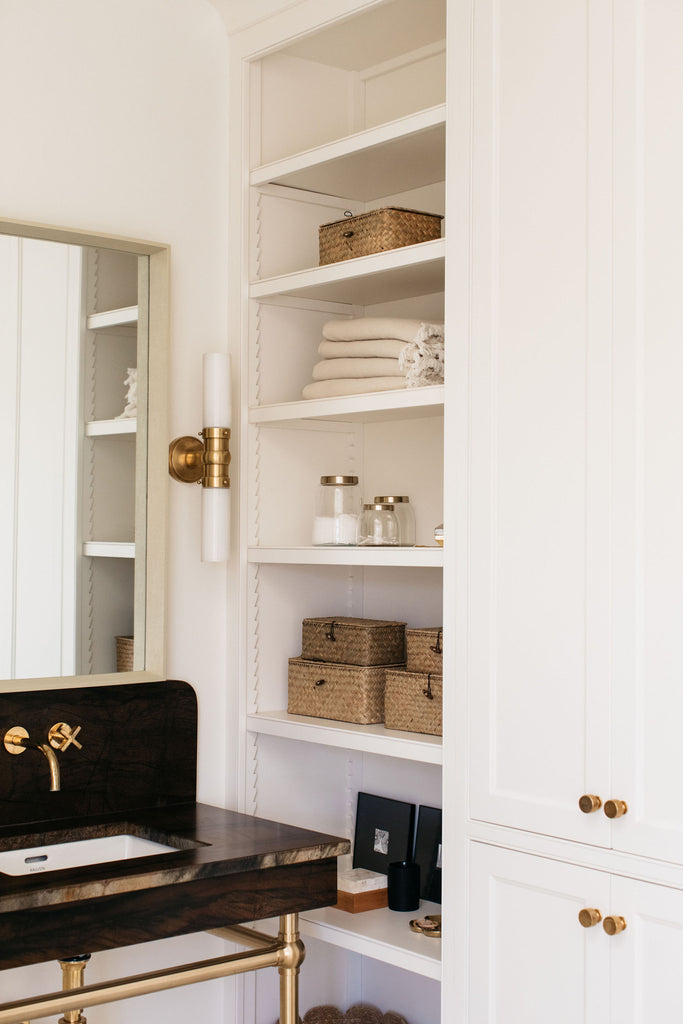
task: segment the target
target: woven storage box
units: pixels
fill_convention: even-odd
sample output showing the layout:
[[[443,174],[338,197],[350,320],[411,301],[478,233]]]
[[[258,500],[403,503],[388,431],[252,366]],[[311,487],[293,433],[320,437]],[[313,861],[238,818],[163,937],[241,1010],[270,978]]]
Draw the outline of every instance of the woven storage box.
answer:
[[[326,1005],[310,1008],[303,1017],[302,1024],[407,1024],[405,1018],[398,1013],[391,1011],[384,1013],[377,1008],[368,1004],[356,1004],[345,1013],[338,1008],[331,1005]],[[274,1024],[280,1024],[279,1020]]]
[[[348,617],[335,618],[306,618],[302,624],[302,658],[340,664],[360,666],[405,664],[405,623],[385,620],[378,620]]]
[[[134,640],[132,636],[118,636],[115,638],[116,644],[116,672],[133,671],[134,644]]]
[[[319,245],[320,265],[332,263],[431,240],[441,237],[441,216],[402,208],[386,207],[319,226]]]
[[[392,729],[436,735],[443,735],[442,695],[443,691],[443,675],[405,671],[387,670],[386,675],[385,700],[385,727]]]
[[[442,627],[430,627],[421,629],[410,628],[406,630],[406,671],[442,674],[443,656],[443,632]]]
[[[290,658],[289,662],[288,685],[288,713],[362,724],[374,724],[383,722],[386,666],[371,666],[343,665],[310,661],[303,658]]]

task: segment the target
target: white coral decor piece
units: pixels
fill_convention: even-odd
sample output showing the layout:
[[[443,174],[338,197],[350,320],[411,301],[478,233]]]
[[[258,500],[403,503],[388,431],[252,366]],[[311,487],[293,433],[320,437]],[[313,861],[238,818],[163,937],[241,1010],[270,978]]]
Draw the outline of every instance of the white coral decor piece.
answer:
[[[405,374],[408,388],[444,383],[444,341],[443,324],[422,323],[413,341],[406,344],[399,356],[399,369]]]

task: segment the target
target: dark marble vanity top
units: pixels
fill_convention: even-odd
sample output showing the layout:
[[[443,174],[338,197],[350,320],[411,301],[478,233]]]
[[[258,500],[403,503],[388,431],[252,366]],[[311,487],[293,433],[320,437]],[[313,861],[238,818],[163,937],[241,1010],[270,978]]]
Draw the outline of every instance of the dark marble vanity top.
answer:
[[[349,852],[349,842],[335,837],[202,804],[192,804],[141,812],[89,818],[71,822],[44,823],[39,830],[0,829],[0,851],[103,836],[130,834],[181,848],[171,853],[17,876],[0,873],[0,914],[136,892],[203,879],[219,879],[245,872],[323,861]]]
[[[313,909],[336,903],[336,858],[350,849],[344,839],[195,802],[196,742],[196,697],[187,683],[169,682],[86,687],[82,689],[0,694],[0,733],[20,725],[36,738],[57,721],[81,728],[82,748],[60,750],[61,790],[50,793],[48,763],[38,750],[26,750],[17,756],[0,749],[0,852],[126,834],[176,847],[172,852],[19,875],[0,872],[0,969],[66,957]]]

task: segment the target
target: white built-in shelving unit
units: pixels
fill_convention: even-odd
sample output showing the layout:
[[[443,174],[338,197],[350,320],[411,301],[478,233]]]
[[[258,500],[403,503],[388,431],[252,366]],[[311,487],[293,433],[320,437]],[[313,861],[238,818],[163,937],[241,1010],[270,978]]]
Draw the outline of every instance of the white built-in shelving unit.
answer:
[[[256,564],[270,564],[364,566],[388,567],[393,566],[418,567],[441,567],[443,563],[443,551],[439,548],[418,547],[406,549],[398,548],[386,551],[371,547],[359,549],[350,547],[254,547],[249,549],[249,561]]]
[[[352,915],[334,908],[324,908],[299,915],[302,934],[368,957],[431,980],[440,981],[441,977],[440,943],[426,938],[410,930],[409,921],[414,913],[391,913],[392,923],[391,935],[387,929],[387,912],[380,910],[365,912],[359,915]],[[421,914],[441,913],[441,905],[422,901]]]
[[[357,422],[370,422],[443,416],[443,386],[433,385],[427,387],[395,392],[321,399],[253,407],[249,411],[249,423],[256,424],[295,426],[299,422],[312,420],[344,423]]]
[[[261,280],[252,284],[249,295],[254,299],[285,296],[315,299],[332,302],[351,303],[367,306],[436,292],[443,283],[445,239],[436,239],[400,249],[370,255],[343,262],[295,272]]]
[[[302,388],[310,381],[324,322],[335,318],[387,315],[442,322],[444,307],[445,238],[323,266],[318,266],[318,225],[389,204],[444,214],[446,109],[445,102],[445,2],[400,0],[356,12],[357,17],[299,37],[317,25],[301,11],[287,16],[272,29],[283,43],[269,51],[258,31],[236,39],[235,101],[251,123],[234,182],[235,204],[248,223],[241,271],[234,279],[235,308],[242,309],[245,365],[242,464],[247,470],[244,492],[244,722],[246,727],[244,809],[352,838],[357,791],[441,807],[442,738],[287,714],[287,658],[301,654],[301,619],[311,615],[360,615],[401,620],[418,627],[442,622],[443,549],[434,544],[433,528],[443,521],[443,386],[303,401]],[[441,944],[409,930],[406,916],[383,910],[353,915],[329,908],[302,915],[302,933],[336,977],[336,986],[361,998],[378,985],[405,992],[413,1024],[427,1024],[438,1016]],[[418,547],[394,549],[311,547],[313,500],[321,474],[357,473],[365,501],[380,493],[407,493],[416,509]],[[351,23],[364,44],[352,55],[346,43]],[[355,966],[358,954],[365,958],[363,985]],[[334,993],[321,989],[319,1002],[334,1002]],[[324,94],[327,102],[320,108],[314,96]]]
[[[386,123],[255,169],[250,176],[251,186],[274,184],[366,201],[423,186],[440,180],[445,159],[446,105],[442,104]]]
[[[252,732],[292,739],[296,741],[313,743],[436,765],[442,764],[442,744],[441,737],[414,734],[388,729],[381,725],[359,725],[290,714],[284,711],[254,713],[248,717],[248,727]]]
[[[264,815],[351,837],[358,791],[444,807],[444,928],[441,942],[413,934],[402,916],[381,910],[353,916],[331,908],[301,915],[308,956],[302,976],[302,1013],[313,1005],[371,1002],[416,1024],[627,1021],[639,1024],[675,1017],[681,1002],[680,962],[683,952],[681,673],[680,615],[683,573],[680,380],[683,375],[681,264],[681,4],[655,0],[634,4],[500,3],[488,0],[302,0],[234,37],[231,64],[232,123],[244,125],[242,145],[234,147],[232,223],[242,226],[243,251],[233,276],[233,328],[243,339],[241,653],[244,807]],[[344,613],[444,626],[444,738],[435,739],[287,714],[287,658],[299,654],[301,618]],[[303,402],[326,319],[384,315],[446,320],[446,388]],[[382,493],[408,493],[415,506],[420,546],[409,552],[318,551],[309,545],[313,494],[320,474],[357,473],[366,499]],[[317,226],[389,204],[446,215],[443,239],[318,267]],[[249,1024],[274,1020],[278,1012],[259,986]],[[433,527],[444,519],[446,552],[432,548]]]

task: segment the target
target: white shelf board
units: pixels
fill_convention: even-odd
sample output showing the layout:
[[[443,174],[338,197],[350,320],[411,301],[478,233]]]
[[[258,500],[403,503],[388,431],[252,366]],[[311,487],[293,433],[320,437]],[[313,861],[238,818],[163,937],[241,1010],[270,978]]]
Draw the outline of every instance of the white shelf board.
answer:
[[[276,184],[365,202],[428,185],[445,179],[445,105],[439,105],[276,162],[255,169],[250,176],[250,185]]]
[[[105,311],[89,315],[86,320],[86,325],[89,330],[100,331],[120,327],[136,327],[138,320],[138,305]]]
[[[420,910],[412,912],[398,912],[382,909],[353,914],[330,907],[305,912],[299,915],[299,926],[302,934],[346,949],[437,981],[441,981],[441,940],[413,932],[409,927],[409,921],[414,918],[443,912],[440,905],[421,900]]]
[[[124,542],[111,542],[90,541],[83,543],[83,553],[87,556],[98,557],[119,558],[134,559],[135,555],[135,544]]]
[[[400,567],[443,567],[443,548],[435,546],[425,547],[403,547],[311,546],[309,547],[249,547],[248,552],[248,562],[258,564],[355,565],[359,566]]]
[[[444,290],[445,239],[441,238],[379,253],[295,272],[254,282],[250,286],[250,298],[255,299],[284,295],[304,297],[362,305],[393,301],[400,298],[438,293]]]
[[[90,421],[85,424],[85,435],[91,437],[109,437],[123,435],[131,435],[136,433],[137,427],[137,421],[135,417],[131,418]]]
[[[325,420],[347,422],[360,422],[387,421],[396,419],[423,418],[443,415],[444,385],[431,385],[426,387],[404,389],[400,390],[276,404],[253,407],[249,410],[249,423],[276,426],[290,426],[294,420]]]
[[[442,765],[442,737],[386,729],[384,725],[362,725],[289,714],[283,710],[250,714],[247,718],[247,729],[257,733],[351,750],[414,761],[421,763]]]

